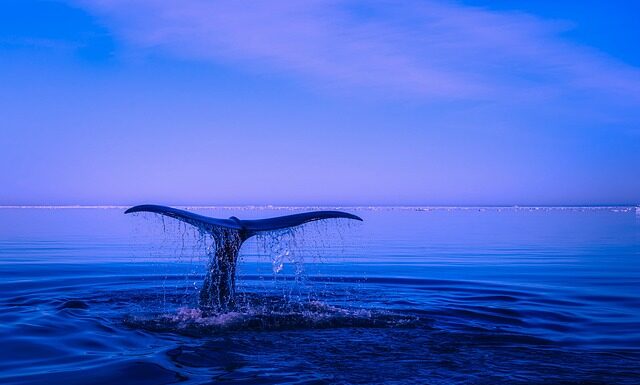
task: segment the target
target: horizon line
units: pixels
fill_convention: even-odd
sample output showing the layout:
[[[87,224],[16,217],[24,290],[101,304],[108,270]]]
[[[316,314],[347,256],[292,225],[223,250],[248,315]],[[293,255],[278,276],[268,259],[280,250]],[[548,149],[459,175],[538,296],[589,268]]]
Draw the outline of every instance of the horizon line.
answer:
[[[410,210],[431,209],[535,209],[539,208],[554,209],[632,209],[634,208],[640,210],[640,204],[605,204],[585,205],[581,204],[571,205],[522,205],[518,204],[510,205],[374,205],[276,205],[267,204],[257,205],[253,204],[237,205],[172,205],[176,207],[191,209],[309,209],[328,208],[373,209],[406,209]],[[125,209],[131,207],[131,205],[121,205],[116,205],[0,205],[0,209]]]

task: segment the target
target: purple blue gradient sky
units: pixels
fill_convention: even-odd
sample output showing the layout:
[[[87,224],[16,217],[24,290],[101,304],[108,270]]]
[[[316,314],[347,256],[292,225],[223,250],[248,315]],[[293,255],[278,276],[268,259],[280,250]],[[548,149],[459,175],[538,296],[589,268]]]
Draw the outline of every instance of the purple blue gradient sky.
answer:
[[[0,204],[264,204],[501,205],[640,204],[640,22],[640,1],[382,1],[320,0],[259,2],[184,0],[178,2],[159,0],[130,1],[108,0],[46,1],[12,0],[0,2]]]

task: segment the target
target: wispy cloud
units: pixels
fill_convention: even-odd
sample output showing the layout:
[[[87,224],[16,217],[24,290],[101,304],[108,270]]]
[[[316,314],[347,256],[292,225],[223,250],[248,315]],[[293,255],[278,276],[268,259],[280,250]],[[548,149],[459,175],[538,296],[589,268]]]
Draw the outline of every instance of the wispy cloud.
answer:
[[[578,92],[594,92],[634,103],[640,102],[640,71],[587,47],[581,47],[563,40],[560,35],[568,26],[562,23],[546,21],[526,14],[498,12],[448,2],[426,1],[368,1],[346,0],[265,1],[147,0],[134,2],[119,0],[79,0],[82,5],[103,16],[122,37],[137,47],[159,49],[183,57],[203,60],[228,61],[259,70],[282,71],[325,86],[352,87],[378,90],[387,94],[449,99],[492,100],[504,98],[544,98]]]

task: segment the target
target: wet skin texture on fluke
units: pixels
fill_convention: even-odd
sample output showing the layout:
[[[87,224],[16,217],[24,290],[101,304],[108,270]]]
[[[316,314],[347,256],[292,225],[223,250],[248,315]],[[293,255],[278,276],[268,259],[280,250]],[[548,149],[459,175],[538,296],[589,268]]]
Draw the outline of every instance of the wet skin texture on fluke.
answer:
[[[257,220],[241,220],[235,217],[224,219],[207,217],[187,211],[165,206],[155,205],[139,205],[127,209],[124,213],[149,212],[164,215],[185,222],[211,234],[216,244],[215,257],[210,259],[202,290],[200,292],[199,302],[202,310],[209,311],[224,311],[232,307],[234,303],[236,266],[239,252],[243,242],[259,233],[279,230],[299,226],[306,223],[319,220],[341,218],[363,221],[359,216],[339,211],[315,211]]]

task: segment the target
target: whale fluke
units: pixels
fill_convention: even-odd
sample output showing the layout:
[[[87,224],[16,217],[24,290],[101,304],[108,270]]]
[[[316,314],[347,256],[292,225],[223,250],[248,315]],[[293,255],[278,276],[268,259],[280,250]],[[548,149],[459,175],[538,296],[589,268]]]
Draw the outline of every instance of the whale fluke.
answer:
[[[342,218],[362,221],[362,219],[355,215],[338,211],[316,211],[312,212],[308,212],[258,220],[240,220],[239,222],[246,231],[255,233],[263,231],[272,231],[291,227],[295,227],[312,221],[327,219]]]
[[[339,211],[315,211],[257,220],[243,220],[233,217],[226,219],[213,218],[193,213],[188,211],[160,205],[147,205],[134,206],[126,210],[124,214],[140,212],[151,212],[177,219],[192,225],[209,231],[216,227],[240,231],[242,235],[246,235],[246,239],[260,232],[267,231],[271,231],[298,226],[313,221],[326,219],[341,218],[363,221],[361,218],[355,215]]]
[[[237,259],[242,243],[249,238],[260,233],[295,227],[313,221],[337,218],[342,218],[363,221],[359,216],[339,211],[315,211],[257,220],[241,220],[235,217],[227,219],[212,218],[187,211],[165,206],[147,204],[132,207],[126,210],[125,213],[148,212],[164,215],[185,222],[209,233],[213,238],[216,244],[215,258],[210,259],[203,287],[200,292],[200,307],[206,310],[224,310],[233,304],[233,299],[235,292],[235,275]]]
[[[208,230],[213,227],[219,227],[231,229],[240,230],[241,226],[235,221],[231,219],[222,219],[207,217],[187,211],[165,206],[144,204],[132,207],[126,210],[124,214],[140,212],[149,212],[163,215],[183,221],[194,226]]]

